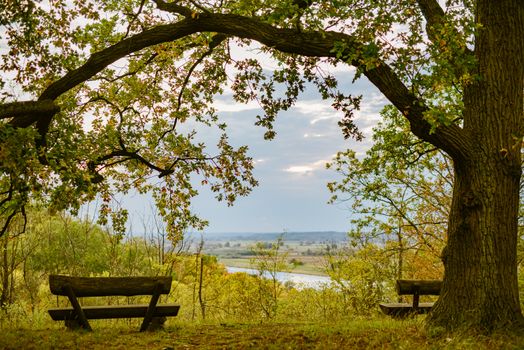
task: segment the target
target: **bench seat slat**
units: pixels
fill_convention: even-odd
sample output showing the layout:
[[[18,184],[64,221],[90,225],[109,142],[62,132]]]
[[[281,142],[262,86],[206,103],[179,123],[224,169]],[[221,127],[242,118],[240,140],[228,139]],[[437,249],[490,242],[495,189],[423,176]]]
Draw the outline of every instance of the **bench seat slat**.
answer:
[[[143,318],[145,315],[148,308],[148,304],[138,304],[136,305],[125,305],[103,306],[83,306],[82,308],[85,314],[86,318],[91,319],[131,318]],[[153,317],[160,317],[177,316],[180,306],[173,304],[165,304],[161,305],[157,305]],[[52,319],[56,321],[65,320],[69,320],[73,318],[73,308],[70,307],[66,308],[53,308],[48,310],[49,313]]]
[[[394,316],[404,316],[414,312],[412,304],[406,303],[380,303],[379,305],[383,313],[387,315]],[[434,302],[427,302],[423,303],[420,303],[416,311],[419,314],[424,314],[429,312],[434,305]]]
[[[155,291],[158,284],[161,284],[160,294],[168,294],[171,288],[172,281],[172,277],[168,276],[148,277],[77,277],[58,275],[49,275],[50,291],[56,295],[66,295],[64,286],[70,285],[77,297],[102,296],[123,296],[152,295]]]
[[[442,280],[396,280],[396,288],[398,295],[412,295],[416,293],[420,295],[439,295],[442,285]]]

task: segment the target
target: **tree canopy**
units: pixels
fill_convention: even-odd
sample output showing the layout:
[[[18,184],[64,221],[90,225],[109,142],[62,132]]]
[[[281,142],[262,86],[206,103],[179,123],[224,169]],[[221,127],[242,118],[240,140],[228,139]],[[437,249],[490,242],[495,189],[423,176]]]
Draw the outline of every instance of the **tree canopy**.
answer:
[[[190,182],[190,173],[200,173],[204,184],[210,183],[219,198],[232,202],[237,194],[246,194],[256,182],[251,175],[252,164],[244,147],[235,150],[229,146],[225,135],[220,142],[218,155],[208,155],[203,144],[194,142],[194,131],[183,132],[181,125],[189,119],[224,129],[212,104],[213,96],[222,92],[229,80],[238,102],[257,99],[266,113],[256,123],[268,129],[266,136],[270,139],[274,134],[272,124],[278,111],[289,108],[304,88],[304,79],[314,82],[326,98],[332,98],[334,107],[345,111],[347,118],[341,121],[347,136],[361,137],[351,119],[351,110],[359,105],[360,98],[345,95],[336,89],[334,76],[325,76],[317,67],[319,63],[349,62],[376,84],[403,112],[418,103],[417,110],[407,114],[419,124],[417,132],[437,140],[442,132],[452,132],[453,126],[439,128],[439,132],[430,132],[434,126],[421,117],[429,107],[407,89],[402,80],[423,80],[444,79],[441,67],[432,68],[428,57],[418,57],[423,22],[418,5],[405,3],[400,12],[390,11],[392,4],[368,2],[343,2],[320,4],[306,8],[290,1],[277,3],[225,2],[205,4],[157,1],[97,2],[68,3],[59,1],[40,3],[29,1],[5,6],[2,14],[5,38],[9,51],[4,53],[1,68],[6,72],[1,113],[3,128],[4,150],[4,207],[8,217],[21,209],[28,198],[37,194],[58,208],[75,207],[100,192],[106,202],[114,191],[127,191],[131,186],[143,191],[152,190],[165,218],[175,217],[181,228],[203,223],[187,211],[189,199],[197,193]],[[268,78],[256,60],[236,60],[230,46],[247,44],[242,39],[254,39],[265,45],[260,49],[281,62],[281,68]],[[443,86],[437,93],[420,84],[412,85],[436,104],[442,104],[438,94],[448,94],[442,82],[431,82]],[[409,27],[398,31],[394,40],[402,45],[398,49],[384,37],[398,24],[410,19]],[[386,64],[388,58],[400,54],[413,57],[413,62],[395,62],[395,66]],[[434,22],[442,21],[440,9],[424,6]],[[446,105],[435,109],[435,119],[449,119],[441,109],[458,108]],[[445,50],[466,51],[465,39]],[[155,174],[161,179],[161,186],[152,186],[146,179]],[[275,94],[276,84],[285,84],[285,96]],[[458,21],[466,9],[460,9],[451,17]],[[354,20],[346,19],[347,12],[355,9]],[[413,72],[421,67],[439,72]],[[441,59],[441,52],[432,52]]]
[[[347,95],[321,67],[326,64],[347,64],[356,68],[355,79],[366,76],[407,120],[412,134],[446,153],[453,160],[455,179],[448,228],[448,244],[443,254],[445,270],[443,293],[430,319],[433,324],[451,328],[465,324],[491,329],[524,322],[518,303],[516,268],[517,223],[522,163],[524,67],[523,59],[524,4],[519,0],[449,0],[442,5],[436,0],[347,0],[325,2],[284,0],[206,1],[195,0],[167,2],[163,0],[89,1],[52,0],[41,2],[28,0],[2,3],[0,17],[2,41],[0,127],[0,208],[5,232],[15,215],[24,215],[24,205],[32,200],[47,202],[54,209],[75,208],[99,194],[106,203],[101,212],[119,219],[126,213],[112,213],[107,203],[115,191],[152,191],[173,238],[189,226],[198,227],[206,223],[189,211],[190,200],[198,193],[192,180],[196,177],[229,204],[256,185],[246,147],[232,148],[225,133],[218,143],[216,154],[211,154],[203,143],[199,143],[189,121],[225,129],[211,101],[228,86],[239,103],[256,100],[264,110],[255,123],[267,129],[266,138],[274,137],[273,123],[278,112],[292,106],[308,81],[317,86],[323,97],[346,115],[339,121],[346,137],[362,137],[351,116],[362,98]],[[274,72],[265,72],[257,59],[236,59],[234,49],[254,41],[261,45],[259,49],[280,63]],[[469,297],[463,303],[461,291]]]

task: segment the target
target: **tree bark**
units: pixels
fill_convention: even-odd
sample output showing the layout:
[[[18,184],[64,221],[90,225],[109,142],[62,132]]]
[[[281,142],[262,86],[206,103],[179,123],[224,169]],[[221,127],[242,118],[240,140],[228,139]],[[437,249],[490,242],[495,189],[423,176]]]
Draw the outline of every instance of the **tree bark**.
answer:
[[[466,88],[464,95],[465,112],[464,117],[464,129],[474,142],[467,159],[454,162],[455,179],[448,231],[448,242],[443,254],[445,273],[441,295],[429,319],[429,325],[443,327],[449,330],[466,327],[490,331],[501,328],[524,328],[524,319],[520,307],[517,280],[517,258],[519,191],[522,168],[521,153],[524,118],[523,111],[524,91],[524,5],[521,0],[509,0],[497,1],[479,0],[477,4],[477,23],[482,24],[476,36],[475,55],[477,59],[478,79]]]

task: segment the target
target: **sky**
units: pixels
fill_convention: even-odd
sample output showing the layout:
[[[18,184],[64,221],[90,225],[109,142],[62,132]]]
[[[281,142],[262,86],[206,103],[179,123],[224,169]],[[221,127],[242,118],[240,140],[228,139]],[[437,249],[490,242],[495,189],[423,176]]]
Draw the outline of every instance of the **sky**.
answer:
[[[249,145],[249,155],[255,160],[254,175],[260,183],[248,197],[239,197],[232,208],[216,200],[211,192],[200,186],[200,195],[193,201],[192,210],[210,223],[204,232],[249,232],[348,231],[351,213],[347,203],[327,204],[330,194],[326,186],[328,182],[343,178],[339,173],[325,168],[326,163],[330,161],[337,152],[350,148],[361,154],[370,146],[371,130],[379,119],[379,112],[387,101],[364,77],[352,84],[353,70],[334,66],[333,71],[339,80],[339,86],[344,93],[363,94],[363,99],[360,110],[355,113],[355,120],[365,137],[364,141],[345,140],[338,124],[342,114],[331,107],[331,102],[322,100],[314,87],[308,87],[293,108],[279,114],[274,125],[277,136],[271,142],[263,139],[265,129],[254,125],[256,116],[262,113],[256,104],[240,104],[233,101],[231,93],[217,96],[215,104],[221,119],[228,124],[228,134],[233,146]],[[127,200],[131,227],[140,232],[144,220],[151,216],[152,201],[138,196],[130,196]],[[199,137],[208,143],[217,138],[219,133],[204,130]],[[271,69],[271,65],[267,65],[264,69]]]

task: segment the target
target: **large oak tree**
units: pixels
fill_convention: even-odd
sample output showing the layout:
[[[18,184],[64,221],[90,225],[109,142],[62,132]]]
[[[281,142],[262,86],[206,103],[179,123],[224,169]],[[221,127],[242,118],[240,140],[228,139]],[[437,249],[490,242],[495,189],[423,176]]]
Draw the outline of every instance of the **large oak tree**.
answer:
[[[324,73],[324,64],[346,64],[356,68],[357,77],[364,75],[408,120],[413,134],[448,154],[453,161],[455,178],[448,227],[448,243],[442,255],[445,268],[443,291],[430,317],[431,324],[449,329],[465,326],[490,330],[502,327],[521,327],[524,321],[518,301],[516,247],[524,129],[524,3],[520,0],[448,0],[443,8],[437,0],[343,0],[330,2],[254,0],[232,1],[95,0],[77,1],[51,0],[45,2],[4,0],[0,7],[1,43],[8,48],[1,60],[3,95],[0,107],[1,131],[1,209],[4,231],[29,200],[45,200],[55,208],[75,207],[99,194],[107,201],[115,191],[126,191],[133,186],[141,191],[154,190],[157,203],[175,235],[186,227],[204,223],[189,211],[190,200],[196,193],[190,178],[196,174],[219,195],[231,203],[237,195],[245,195],[256,182],[251,175],[252,163],[243,147],[236,149],[228,144],[226,135],[220,138],[216,154],[209,154],[193,133],[182,127],[189,119],[226,129],[218,119],[211,100],[229,83],[239,103],[257,99],[266,114],[257,118],[257,124],[267,128],[267,138],[274,136],[272,124],[278,111],[293,105],[307,80],[316,85],[323,96],[346,114],[339,122],[347,136],[361,137],[351,118],[361,99],[340,92],[333,76]],[[246,45],[251,40],[260,43],[260,50],[280,62],[280,66],[268,77],[256,59],[235,59],[232,45]],[[149,179],[156,172],[161,183]]]

